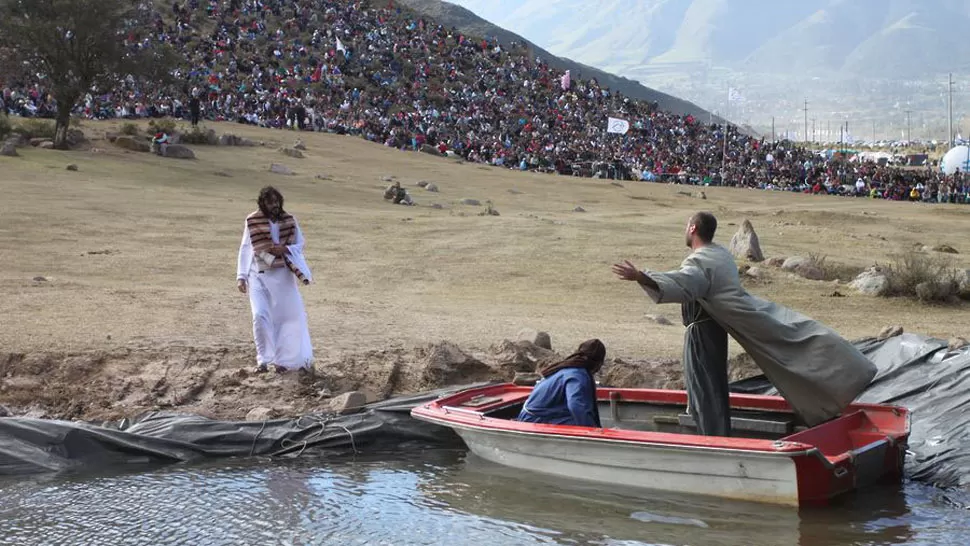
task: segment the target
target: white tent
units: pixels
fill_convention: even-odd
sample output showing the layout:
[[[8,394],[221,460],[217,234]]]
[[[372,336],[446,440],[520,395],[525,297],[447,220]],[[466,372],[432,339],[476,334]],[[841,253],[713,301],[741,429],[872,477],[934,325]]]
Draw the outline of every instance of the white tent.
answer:
[[[958,171],[965,173],[970,172],[970,147],[961,145],[953,148],[944,155],[940,163],[940,167],[942,172],[947,175],[952,174]]]

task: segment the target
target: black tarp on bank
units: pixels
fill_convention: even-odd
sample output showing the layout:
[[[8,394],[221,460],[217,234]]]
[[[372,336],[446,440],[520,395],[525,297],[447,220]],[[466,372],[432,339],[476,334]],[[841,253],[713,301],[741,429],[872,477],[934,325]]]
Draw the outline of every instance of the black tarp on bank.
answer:
[[[257,422],[216,421],[197,416],[154,412],[118,423],[96,424],[16,418],[0,418],[0,475],[12,475],[121,464],[181,462],[220,457],[270,455],[293,455],[312,450],[315,455],[377,454],[395,450],[461,446],[461,440],[448,429],[411,419],[411,408],[469,385],[369,405],[361,413],[347,416],[309,415],[297,418]],[[970,347],[950,353],[944,341],[908,334],[883,341],[863,340],[855,343],[876,365],[879,373],[859,401],[900,405],[912,410],[912,428],[906,468],[910,478],[945,487],[970,486]],[[761,376],[732,384],[732,391],[774,395],[772,386]]]
[[[910,334],[905,334],[885,340],[865,339],[854,343],[877,366],[878,372],[871,384],[859,398],[858,402],[891,404],[908,408],[911,412],[912,425],[905,471],[910,478],[943,487],[970,487],[970,346],[950,352],[946,341]],[[763,375],[731,384],[732,392],[778,395]]]

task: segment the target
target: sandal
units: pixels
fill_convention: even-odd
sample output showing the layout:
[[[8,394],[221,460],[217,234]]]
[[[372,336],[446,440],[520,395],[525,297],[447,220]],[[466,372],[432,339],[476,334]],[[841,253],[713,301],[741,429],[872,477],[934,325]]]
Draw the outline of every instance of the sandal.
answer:
[[[256,374],[260,374],[268,372],[268,368],[266,364],[258,364],[254,369],[252,373]]]
[[[276,374],[282,374],[287,373],[288,369],[282,366],[278,365],[273,365]]]

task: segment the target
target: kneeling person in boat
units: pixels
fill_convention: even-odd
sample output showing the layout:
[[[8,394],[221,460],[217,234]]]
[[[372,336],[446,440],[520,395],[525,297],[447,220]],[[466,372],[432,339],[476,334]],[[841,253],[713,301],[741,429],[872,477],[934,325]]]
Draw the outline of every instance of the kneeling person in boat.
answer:
[[[563,360],[540,368],[538,372],[542,378],[533,389],[517,419],[524,422],[582,426],[601,428],[596,399],[596,384],[593,377],[603,365],[606,352],[604,344],[597,338],[582,343],[575,353]]]

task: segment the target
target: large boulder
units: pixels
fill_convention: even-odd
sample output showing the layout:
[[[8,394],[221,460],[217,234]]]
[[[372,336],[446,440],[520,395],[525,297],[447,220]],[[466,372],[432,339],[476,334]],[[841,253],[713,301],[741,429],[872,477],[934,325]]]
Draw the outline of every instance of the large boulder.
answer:
[[[358,391],[350,391],[333,398],[329,401],[328,408],[330,412],[339,415],[346,415],[359,412],[367,403],[366,395]]]
[[[14,141],[9,140],[0,145],[0,156],[9,157],[15,157],[19,156],[19,155],[16,149],[17,147]]]
[[[294,148],[287,148],[285,147],[280,149],[281,153],[289,157],[301,159],[305,157],[303,153],[299,150]]]
[[[276,164],[271,164],[270,168],[270,172],[275,174],[286,175],[292,175],[295,173],[291,169],[284,165]]]
[[[746,218],[732,238],[730,244],[730,250],[735,257],[754,262],[760,262],[764,261],[764,256],[760,246],[759,239],[750,221]]]
[[[69,147],[73,147],[83,143],[87,140],[84,134],[80,129],[73,128],[67,130],[66,137],[66,141]]]
[[[848,286],[862,294],[873,296],[883,296],[888,292],[890,285],[887,275],[879,266],[873,266],[859,274]]]
[[[805,264],[811,263],[811,261],[807,258],[797,256],[793,256],[785,259],[781,266],[782,269],[788,271],[795,272],[796,269]]]
[[[434,388],[463,383],[471,383],[491,379],[494,374],[489,366],[477,359],[465,353],[453,343],[445,342],[430,345],[422,352],[424,357],[418,365],[420,381],[424,387]]]
[[[555,352],[535,344],[528,340],[520,340],[516,341],[504,340],[503,342],[490,348],[489,361],[499,368],[507,378],[511,379],[515,373],[526,373],[535,372],[540,366],[558,361],[562,358]]]
[[[301,139],[297,139],[294,144],[292,148],[299,151],[306,151],[307,149],[305,145]]]
[[[245,421],[268,421],[277,418],[280,414],[277,410],[268,407],[260,406],[249,411],[245,417]]]
[[[171,144],[166,146],[164,152],[164,157],[182,159],[195,159],[196,157],[193,151],[184,145],[176,144]]]
[[[970,299],[970,269],[962,269],[957,273],[956,280],[958,284],[960,298]]]
[[[524,328],[517,333],[517,341],[527,341],[543,349],[552,350],[551,341],[551,337],[547,332],[539,331],[529,328]]]
[[[127,135],[120,135],[114,142],[115,145],[124,149],[132,151],[148,153],[151,149],[150,143],[143,139]]]
[[[480,200],[469,198],[464,198],[459,201],[459,204],[469,206],[480,206],[481,204]]]
[[[427,144],[421,145],[420,151],[427,154],[437,156],[441,155],[439,150],[433,146]]]

